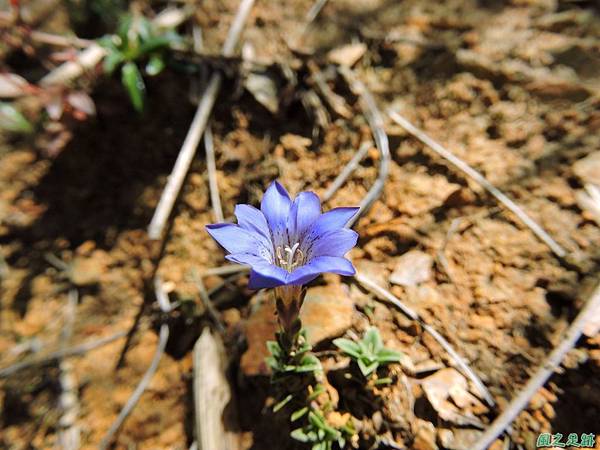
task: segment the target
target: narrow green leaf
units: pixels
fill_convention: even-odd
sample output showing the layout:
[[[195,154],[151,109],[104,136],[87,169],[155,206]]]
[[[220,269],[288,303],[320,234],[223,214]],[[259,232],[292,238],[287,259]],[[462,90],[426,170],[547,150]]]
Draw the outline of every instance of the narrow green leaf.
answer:
[[[323,417],[313,411],[310,411],[308,416],[310,423],[314,426],[318,428],[324,428],[326,425]]]
[[[33,126],[12,104],[0,102],[0,130],[4,130],[9,132],[27,134],[33,132]]]
[[[375,355],[383,348],[383,344],[379,330],[375,327],[369,327],[365,333],[363,340],[371,352]]]
[[[295,371],[299,373],[312,372],[321,370],[322,368],[321,364],[317,357],[311,354],[306,354],[302,359],[299,366],[297,366]]]
[[[283,400],[276,404],[273,408],[273,412],[277,412],[282,409],[285,405],[291,401],[293,397],[291,394],[288,394]]]
[[[119,64],[121,64],[124,60],[124,55],[120,51],[115,49],[116,50],[109,50],[108,54],[104,59],[103,65],[103,69],[106,74],[111,75]]]
[[[138,49],[137,53],[142,56],[158,50],[166,48],[169,46],[170,40],[167,36],[162,35],[158,36],[152,37],[142,43]]]
[[[290,420],[293,422],[306,415],[309,410],[309,408],[308,407],[304,407],[292,413]]]
[[[279,363],[278,362],[274,357],[270,356],[265,358],[265,363],[275,372],[279,371],[280,367]]]
[[[376,385],[386,385],[392,383],[392,379],[388,377],[384,377],[386,378],[380,378],[376,380],[373,384]]]
[[[277,358],[281,356],[282,353],[281,348],[277,342],[273,341],[267,341],[266,344],[267,348],[272,356]]]
[[[369,364],[366,364],[362,359],[358,359],[357,363],[362,374],[366,377],[367,377],[377,369],[379,364],[377,361],[375,361]]]
[[[145,98],[145,86],[141,75],[136,65],[132,62],[129,62],[122,66],[122,83],[125,87],[128,93],[133,106],[138,112],[142,112],[144,108]]]
[[[333,344],[337,346],[343,352],[354,358],[360,358],[361,354],[359,345],[352,341],[348,339],[342,338],[337,339],[333,340]]]
[[[311,401],[315,399],[326,390],[322,384],[318,384],[314,389],[312,393],[308,398],[309,401]]]
[[[377,353],[376,358],[379,362],[383,363],[394,362],[399,362],[403,359],[403,354],[398,351],[386,348],[383,348]]]
[[[156,54],[151,56],[145,68],[146,73],[151,76],[155,76],[159,74],[165,67],[165,63],[162,56]]]
[[[296,440],[305,443],[310,441],[310,438],[301,427],[297,429],[293,430],[290,434],[291,437]]]

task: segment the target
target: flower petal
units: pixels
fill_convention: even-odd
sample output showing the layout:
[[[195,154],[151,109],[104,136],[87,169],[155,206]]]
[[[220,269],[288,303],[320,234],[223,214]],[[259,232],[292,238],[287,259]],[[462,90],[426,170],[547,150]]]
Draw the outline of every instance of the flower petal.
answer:
[[[320,274],[326,272],[336,273],[341,275],[350,276],[355,274],[355,270],[351,262],[345,258],[332,256],[321,256],[314,258],[307,264],[296,269],[287,276],[286,284],[293,285],[298,285],[307,283],[315,278]]]
[[[285,229],[288,216],[290,211],[291,201],[289,195],[283,186],[275,180],[267,189],[261,201],[261,210],[265,217],[272,233],[275,246],[282,244],[276,241],[285,234]]]
[[[291,207],[287,223],[287,227],[292,240],[296,242],[320,215],[321,211],[321,206],[319,197],[314,192],[301,192],[294,200]]]
[[[313,239],[328,232],[343,228],[352,217],[358,212],[359,208],[355,207],[341,207],[330,210],[323,214],[312,224],[308,238]]]
[[[272,244],[270,230],[264,215],[260,210],[250,205],[244,204],[238,204],[235,208],[235,213],[239,226],[244,229],[264,237],[263,242],[267,248],[272,249]]]
[[[245,253],[238,253],[225,256],[227,260],[241,264],[249,265],[252,269],[250,275],[249,288],[253,289],[268,288],[279,286],[285,284],[288,273],[287,271],[270,263],[269,261],[257,255]]]
[[[336,256],[340,257],[344,255],[355,246],[358,239],[358,233],[349,229],[342,228],[338,230],[326,233],[320,236],[312,242],[306,252],[309,259],[320,256]]]
[[[258,255],[267,252],[272,255],[272,251],[265,247],[264,240],[262,236],[244,229],[234,224],[224,223],[206,225],[207,232],[226,250],[230,253],[248,253]]]
[[[281,280],[277,274],[274,276],[269,276],[254,270],[252,270],[249,277],[248,288],[256,290],[261,289],[278,287],[286,284],[285,280]]]

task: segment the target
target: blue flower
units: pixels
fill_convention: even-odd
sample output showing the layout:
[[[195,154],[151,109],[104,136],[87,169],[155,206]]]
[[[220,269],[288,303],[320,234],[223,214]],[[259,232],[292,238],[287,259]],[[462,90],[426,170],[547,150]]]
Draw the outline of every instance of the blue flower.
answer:
[[[322,214],[320,201],[317,195],[311,192],[302,192],[292,201],[285,188],[275,181],[267,189],[262,199],[260,210],[252,206],[243,204],[237,205],[235,209],[238,224],[225,223],[208,225],[207,231],[229,254],[225,257],[232,262],[251,266],[249,287],[254,289],[304,285],[325,271],[349,276],[356,274],[352,263],[343,256],[356,245],[359,234],[343,227],[357,212],[359,208],[351,207],[336,208]]]

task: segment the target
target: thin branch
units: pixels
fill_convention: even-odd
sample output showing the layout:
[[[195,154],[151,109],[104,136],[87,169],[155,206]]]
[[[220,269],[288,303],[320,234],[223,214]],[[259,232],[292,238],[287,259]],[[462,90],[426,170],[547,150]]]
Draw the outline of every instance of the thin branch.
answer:
[[[49,33],[41,31],[34,31],[29,32],[29,37],[33,40],[45,44],[63,47],[72,47],[87,48],[95,42],[92,40],[84,39],[73,36],[66,36],[54,34]]]
[[[600,284],[599,284],[580,312],[567,330],[560,344],[552,351],[533,377],[529,380],[518,396],[511,401],[501,415],[497,417],[494,421],[475,444],[472,450],[485,450],[510,424],[515,419],[519,413],[525,409],[536,392],[542,387],[565,357],[566,353],[573,348],[578,340],[582,336],[583,329],[593,313],[600,305]]]
[[[526,214],[524,210],[493,185],[481,174],[429,136],[395,111],[389,109],[388,114],[391,119],[438,154],[479,184],[508,209],[512,212],[542,241],[561,259],[565,257],[567,253],[545,230]]]
[[[305,27],[307,26],[314,21],[321,11],[327,2],[327,0],[316,0],[316,1],[307,13],[305,18],[307,23],[306,23]]]
[[[8,377],[19,371],[35,366],[47,364],[50,362],[67,357],[82,355],[90,351],[111,343],[126,336],[127,332],[125,331],[121,331],[112,335],[98,339],[89,341],[72,347],[58,350],[48,355],[17,363],[4,368],[0,370],[0,379]]]
[[[235,265],[231,264],[229,265],[221,266],[205,270],[201,275],[201,277],[214,276],[228,275],[246,271],[247,271],[251,268],[249,266],[241,265]]]
[[[223,78],[220,73],[213,73],[197,109],[191,125],[187,134],[167,183],[164,189],[149,226],[148,233],[150,239],[156,240],[161,237],[176,200],[178,196],[196,151],[199,142],[206,125],[222,83]]]
[[[204,139],[206,154],[206,161],[208,174],[209,186],[211,202],[217,222],[223,222],[224,220],[223,212],[220,198],[217,178],[213,136],[212,131],[212,127],[208,123],[204,135]]]
[[[173,169],[158,204],[148,229],[149,238],[154,240],[159,239],[164,229],[180,191],[201,137],[205,129],[224,77],[219,73],[213,73],[199,105],[187,135],[182,146]],[[255,0],[242,0],[235,18],[223,47],[222,54],[226,56],[231,56],[239,39],[244,24]]]
[[[80,429],[76,422],[79,411],[78,391],[77,382],[74,373],[72,361],[61,360],[59,365],[60,371],[59,379],[61,388],[61,392],[59,400],[60,408],[62,412],[59,422],[58,438],[61,448],[65,450],[77,450],[80,446]],[[68,292],[68,300],[65,306],[65,317],[63,329],[61,335],[62,349],[66,348],[67,344],[71,338],[75,321],[76,311],[78,300],[78,290],[74,288]]]
[[[449,342],[434,329],[423,321],[416,312],[407,306],[399,299],[386,289],[373,282],[369,277],[357,271],[355,278],[356,280],[367,289],[393,304],[411,319],[419,322],[426,331],[445,349],[462,373],[471,380],[480,392],[481,395],[490,406],[495,406],[494,400],[490,393],[480,379],[457,352],[453,349]]]
[[[369,210],[372,205],[382,194],[385,182],[388,176],[391,157],[390,154],[388,137],[385,132],[383,119],[381,114],[372,95],[364,84],[354,73],[350,68],[339,66],[338,69],[347,81],[354,92],[359,95],[360,103],[375,140],[378,149],[380,153],[380,161],[378,177],[361,202],[359,212],[348,222],[347,227],[351,227],[357,220]]]
[[[353,157],[342,170],[337,177],[336,177],[322,197],[322,202],[324,203],[331,199],[336,192],[359,165],[361,161],[365,156],[373,144],[373,143],[369,141],[367,142],[363,142]]]
[[[115,435],[138,402],[141,396],[149,384],[158,367],[161,358],[164,352],[169,335],[169,328],[167,324],[163,323],[160,328],[158,344],[151,363],[148,369],[116,419],[112,424],[108,431],[103,438],[98,448],[102,450],[107,449],[112,442]]]
[[[225,328],[217,310],[215,308],[211,300],[210,295],[205,286],[201,276],[195,271],[192,272],[192,277],[198,289],[200,297],[206,310],[213,320],[217,327],[221,333],[225,332]]]

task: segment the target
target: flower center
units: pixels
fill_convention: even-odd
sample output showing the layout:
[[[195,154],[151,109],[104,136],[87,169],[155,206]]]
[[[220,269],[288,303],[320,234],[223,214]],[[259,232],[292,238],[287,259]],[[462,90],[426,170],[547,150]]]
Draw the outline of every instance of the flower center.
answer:
[[[300,244],[297,242],[291,247],[287,246],[287,245],[282,248],[280,245],[276,249],[276,254],[280,267],[285,268],[289,272],[302,263],[304,256],[303,252],[299,248]]]

